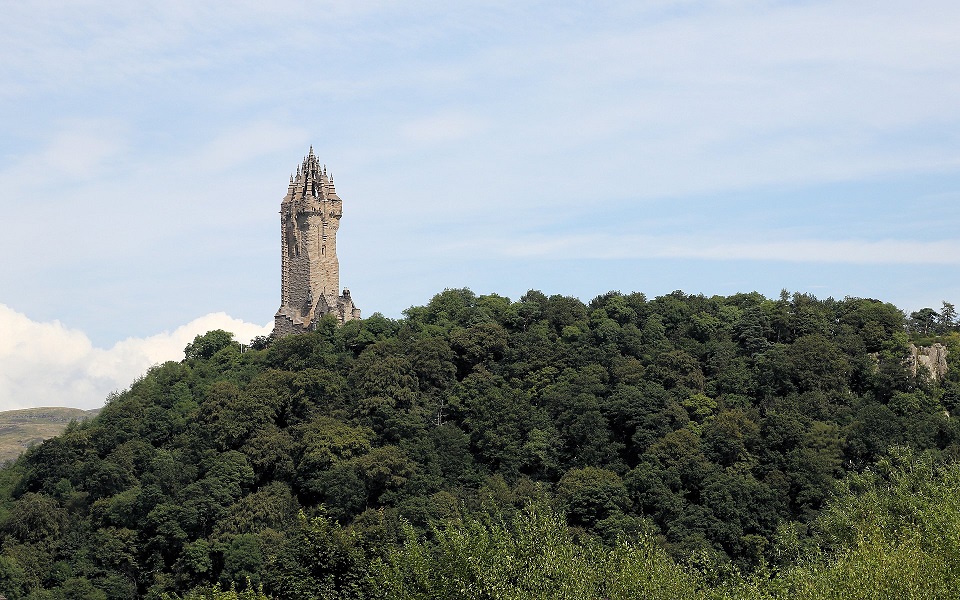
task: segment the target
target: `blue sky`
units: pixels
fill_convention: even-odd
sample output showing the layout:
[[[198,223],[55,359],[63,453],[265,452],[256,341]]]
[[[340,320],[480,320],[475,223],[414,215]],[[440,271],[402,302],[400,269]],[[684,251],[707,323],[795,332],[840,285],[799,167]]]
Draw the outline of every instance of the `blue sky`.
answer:
[[[106,2],[90,0],[68,3],[27,1],[4,7],[0,36],[0,253],[0,357],[17,357],[17,367],[0,366],[0,408],[47,404],[92,405],[158,360],[173,359],[196,328],[226,323],[250,336],[262,331],[279,305],[278,207],[289,177],[311,145],[334,176],[345,210],[339,236],[341,280],[367,315],[377,311],[393,317],[449,286],[516,297],[532,288],[589,299],[611,289],[657,296],[677,289],[709,295],[756,290],[773,297],[783,288],[826,296],[875,297],[910,310],[960,299],[960,8],[956,2],[773,1],[489,2]],[[30,387],[40,371],[60,382],[55,390]]]

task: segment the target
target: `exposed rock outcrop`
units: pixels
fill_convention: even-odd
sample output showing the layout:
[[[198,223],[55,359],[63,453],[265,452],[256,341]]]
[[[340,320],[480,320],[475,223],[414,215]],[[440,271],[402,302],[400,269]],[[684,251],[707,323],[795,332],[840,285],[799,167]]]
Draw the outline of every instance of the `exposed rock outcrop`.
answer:
[[[913,374],[916,375],[919,366],[921,365],[927,369],[934,380],[939,380],[947,373],[947,348],[942,344],[936,343],[930,346],[920,347],[911,344],[910,348],[911,352],[910,366]]]

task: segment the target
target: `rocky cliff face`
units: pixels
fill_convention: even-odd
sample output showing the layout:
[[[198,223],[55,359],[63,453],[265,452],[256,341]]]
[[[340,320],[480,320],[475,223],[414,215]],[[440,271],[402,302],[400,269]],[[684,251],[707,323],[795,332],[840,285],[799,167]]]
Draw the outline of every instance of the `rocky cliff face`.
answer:
[[[911,344],[911,370],[915,376],[918,368],[921,365],[929,371],[934,380],[938,380],[946,374],[947,370],[947,348],[942,344],[936,343],[927,347],[918,347]]]

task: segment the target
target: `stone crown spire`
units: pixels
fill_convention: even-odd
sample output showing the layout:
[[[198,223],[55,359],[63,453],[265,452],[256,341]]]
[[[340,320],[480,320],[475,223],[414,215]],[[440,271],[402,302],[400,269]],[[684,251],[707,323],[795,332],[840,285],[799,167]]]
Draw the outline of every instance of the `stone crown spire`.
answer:
[[[297,169],[296,176],[291,179],[292,188],[288,188],[288,192],[292,190],[293,194],[287,194],[292,198],[304,198],[308,196],[324,200],[340,202],[340,200],[336,193],[332,178],[328,176],[326,166],[321,164],[315,155],[311,146],[309,154],[303,160],[301,164]]]

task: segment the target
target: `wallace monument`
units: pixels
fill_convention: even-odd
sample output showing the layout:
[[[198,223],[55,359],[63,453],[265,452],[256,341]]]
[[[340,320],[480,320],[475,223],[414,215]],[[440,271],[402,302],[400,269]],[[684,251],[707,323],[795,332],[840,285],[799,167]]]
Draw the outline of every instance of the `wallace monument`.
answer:
[[[315,330],[319,320],[326,314],[333,314],[340,323],[360,317],[360,311],[353,303],[348,289],[339,289],[339,266],[336,249],[336,237],[342,212],[342,202],[335,190],[333,180],[315,156],[311,145],[308,156],[304,159],[295,176],[291,175],[286,195],[281,202],[281,252],[282,258],[281,305],[275,316],[273,336],[278,337]]]

